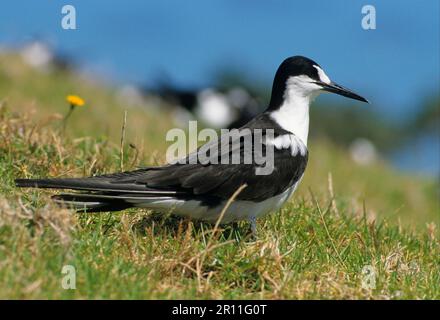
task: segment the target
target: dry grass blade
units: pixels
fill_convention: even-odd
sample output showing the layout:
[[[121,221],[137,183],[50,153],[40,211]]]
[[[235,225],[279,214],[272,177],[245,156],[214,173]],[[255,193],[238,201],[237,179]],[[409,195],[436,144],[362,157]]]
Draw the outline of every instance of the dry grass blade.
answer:
[[[330,233],[326,222],[324,218],[324,215],[320,207],[318,202],[313,193],[310,189],[309,191],[310,193],[313,201],[315,204],[320,215],[321,220],[323,224],[326,234],[329,239],[333,249],[337,255],[338,259],[337,261],[346,269],[347,267],[344,262],[339,251],[338,250],[336,246],[333,238],[332,238]]]
[[[333,177],[331,172],[329,172],[328,175],[328,189],[331,199],[331,206],[333,210],[333,212],[337,215],[339,215],[339,211],[336,204],[334,192],[333,183]]]
[[[127,110],[124,111],[124,115],[123,122],[121,132],[120,151],[120,168],[122,173],[124,170],[124,159],[123,161],[124,155],[124,148],[125,136],[126,128],[127,114]]]
[[[230,206],[236,198],[242,191],[243,189],[247,187],[247,186],[248,185],[244,184],[240,186],[228,200],[221,212],[218,219],[217,220],[213,230],[210,238],[208,242],[208,247],[216,233],[217,233],[219,226],[226,212]]]
[[[206,248],[201,252],[200,258],[196,260],[196,265],[198,284],[199,291],[202,291],[201,278],[202,280],[202,267],[204,263],[207,253],[212,251],[214,249],[219,246],[226,245],[224,244],[232,242],[228,240],[226,243],[222,243],[217,245],[213,245],[213,240],[218,231],[220,223],[223,219],[226,212],[230,206],[236,198],[242,191],[248,185],[244,184],[239,187],[229,199],[223,208],[217,220],[207,244]]]

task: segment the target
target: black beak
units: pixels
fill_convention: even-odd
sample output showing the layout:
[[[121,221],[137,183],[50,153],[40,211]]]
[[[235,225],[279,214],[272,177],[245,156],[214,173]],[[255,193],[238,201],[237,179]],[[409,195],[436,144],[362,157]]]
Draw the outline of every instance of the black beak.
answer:
[[[361,96],[348,89],[341,86],[337,84],[332,82],[328,83],[321,82],[317,82],[321,87],[322,85],[322,90],[341,95],[346,97],[364,102],[369,103],[369,101]]]

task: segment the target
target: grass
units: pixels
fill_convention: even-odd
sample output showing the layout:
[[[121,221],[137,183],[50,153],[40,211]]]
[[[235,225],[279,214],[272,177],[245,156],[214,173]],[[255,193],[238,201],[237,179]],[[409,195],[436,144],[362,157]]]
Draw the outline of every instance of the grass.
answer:
[[[117,213],[79,214],[54,206],[49,200],[50,192],[37,190],[17,190],[12,183],[15,177],[80,176],[120,170],[120,141],[125,107],[128,111],[123,164],[126,170],[140,165],[163,163],[167,145],[164,140],[166,130],[174,126],[169,115],[153,105],[127,107],[113,89],[85,80],[80,76],[67,71],[39,72],[28,67],[15,55],[3,53],[0,57],[0,174],[2,178],[0,189],[0,298],[53,299],[103,298],[118,299],[203,299],[208,298],[255,299],[335,299],[440,299],[440,265],[438,183],[432,179],[405,175],[392,169],[384,162],[362,168],[351,161],[344,150],[337,148],[327,141],[311,141],[310,162],[305,178],[295,196],[279,211],[259,220],[257,240],[247,238],[248,225],[244,222],[235,227],[225,226],[217,230],[212,225],[179,219],[145,210],[127,210]],[[61,129],[62,116],[69,109],[64,100],[69,93],[77,93],[86,99],[87,106],[74,111],[64,134]],[[61,272],[64,265],[73,265],[76,271],[76,290],[64,290],[61,285],[64,276]],[[368,277],[364,272],[367,265],[375,271],[375,288],[361,285]]]

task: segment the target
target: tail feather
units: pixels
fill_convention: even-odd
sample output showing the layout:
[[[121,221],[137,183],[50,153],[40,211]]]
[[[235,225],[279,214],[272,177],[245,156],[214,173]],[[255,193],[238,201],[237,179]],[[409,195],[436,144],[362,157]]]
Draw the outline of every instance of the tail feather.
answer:
[[[53,201],[60,205],[66,206],[76,210],[79,212],[85,211],[90,212],[97,212],[118,211],[126,209],[133,206],[121,199],[97,198],[87,197],[87,194],[61,194],[52,196]]]
[[[124,192],[150,194],[176,194],[176,191],[165,190],[161,190],[149,188],[144,184],[126,183],[114,183],[110,181],[102,181],[98,179],[90,178],[67,178],[65,179],[16,179],[15,182],[16,187],[31,188],[41,188],[62,189],[66,189],[88,191]]]
[[[129,208],[140,202],[148,202],[156,199],[168,199],[179,193],[172,190],[167,190],[153,189],[146,186],[146,184],[138,184],[133,181],[119,179],[124,173],[113,175],[84,178],[36,179],[15,179],[16,187],[44,188],[61,189],[67,189],[84,192],[82,193],[62,194],[51,196],[56,203],[68,206],[79,211],[95,212],[110,211],[117,211]]]
[[[173,195],[179,193],[174,190],[167,190],[147,187],[146,184],[128,183],[121,183],[118,181],[114,182],[111,180],[106,180],[99,177],[91,177],[89,178],[64,178],[42,179],[15,179],[15,183],[16,187],[31,188],[40,188],[65,189],[87,191],[119,192],[124,192],[144,194]]]

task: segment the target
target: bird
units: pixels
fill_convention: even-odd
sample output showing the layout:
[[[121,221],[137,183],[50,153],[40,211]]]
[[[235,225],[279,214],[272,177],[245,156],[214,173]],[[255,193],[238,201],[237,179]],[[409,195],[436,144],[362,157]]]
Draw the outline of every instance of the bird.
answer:
[[[180,118],[186,119],[194,117],[202,122],[207,126],[217,129],[222,128],[236,128],[240,127],[246,123],[258,113],[260,106],[256,97],[251,91],[240,86],[224,87],[218,86],[214,87],[192,88],[183,89],[173,85],[171,81],[167,79],[160,79],[158,88],[153,90],[145,88],[143,90],[146,95],[158,96],[164,101],[168,103],[179,111]]]
[[[279,66],[274,77],[271,95],[267,108],[247,123],[233,132],[241,136],[232,146],[230,133],[225,133],[216,140],[208,142],[178,161],[160,166],[149,166],[130,171],[80,178],[15,179],[16,187],[27,187],[71,190],[70,192],[52,195],[54,202],[85,212],[105,212],[118,211],[133,207],[146,208],[196,220],[225,224],[246,220],[250,222],[252,233],[256,231],[257,219],[271,212],[277,211],[291,196],[297,188],[305,172],[309,155],[307,145],[309,126],[309,108],[312,101],[321,93],[332,93],[363,102],[369,103],[367,99],[332,81],[317,62],[303,56],[293,56],[284,60]],[[272,150],[272,171],[268,174],[261,174],[262,164],[256,161],[256,147],[246,148],[245,144],[246,138],[250,135],[259,142],[265,151]],[[239,150],[239,163],[213,161],[206,163],[197,160],[202,149],[214,159],[228,158],[234,150]],[[242,161],[247,156],[254,156],[252,161]],[[262,132],[259,139],[255,138],[258,130]],[[225,144],[231,148],[223,148]]]

